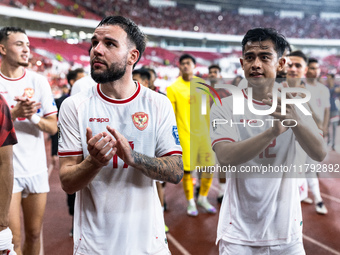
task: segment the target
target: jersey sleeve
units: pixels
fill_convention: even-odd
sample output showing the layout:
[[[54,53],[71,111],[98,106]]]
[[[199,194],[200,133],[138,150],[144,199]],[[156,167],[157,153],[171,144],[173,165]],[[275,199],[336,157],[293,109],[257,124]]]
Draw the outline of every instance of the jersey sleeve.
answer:
[[[212,145],[212,147],[217,143],[225,141],[230,142],[234,142],[239,141],[239,136],[235,125],[232,125],[233,118],[232,117],[232,109],[229,104],[226,104],[226,101],[223,102],[223,106],[219,106],[213,105],[210,114],[210,134]]]
[[[40,82],[41,96],[40,103],[41,101],[43,111],[42,114],[43,117],[46,117],[55,114],[57,114],[57,109],[56,104],[54,100],[50,85],[49,84],[46,78],[42,77],[41,81]]]
[[[163,97],[160,103],[162,107],[158,113],[159,117],[158,127],[156,135],[156,149],[155,153],[156,157],[160,157],[174,155],[182,155],[182,149],[180,144],[175,115],[172,109],[171,104],[167,98]]]
[[[15,133],[10,111],[8,106],[4,98],[0,94],[0,147],[8,145],[13,145],[17,143],[17,138]]]
[[[75,105],[71,98],[66,98],[60,108],[58,123],[58,155],[61,157],[78,156],[82,156],[83,154],[79,124],[77,112]]]

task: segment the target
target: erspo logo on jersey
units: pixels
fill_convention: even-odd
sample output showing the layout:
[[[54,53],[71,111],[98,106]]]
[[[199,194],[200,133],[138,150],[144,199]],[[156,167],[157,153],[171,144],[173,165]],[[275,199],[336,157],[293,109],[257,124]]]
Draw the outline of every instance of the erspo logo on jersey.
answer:
[[[105,122],[109,122],[109,118],[91,118],[90,117],[89,122],[97,122],[101,123]]]

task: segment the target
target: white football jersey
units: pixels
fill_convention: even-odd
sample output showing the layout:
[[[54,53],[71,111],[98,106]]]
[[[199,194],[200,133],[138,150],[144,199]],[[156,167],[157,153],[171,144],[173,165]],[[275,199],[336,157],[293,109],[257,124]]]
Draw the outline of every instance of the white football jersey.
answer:
[[[284,244],[301,237],[302,233],[302,219],[297,178],[292,178],[295,174],[292,168],[294,164],[296,152],[295,136],[291,128],[280,135],[262,152],[257,156],[247,162],[235,166],[236,172],[227,172],[225,195],[221,206],[216,243],[221,239],[231,243],[255,246],[263,246]],[[268,115],[256,115],[248,109],[248,94],[243,90],[244,115],[233,115],[233,96],[222,99],[222,105],[213,105],[211,112],[211,123],[218,119],[227,121],[227,124],[219,124],[210,128],[212,142],[212,146],[219,142],[225,141],[230,142],[239,142],[253,137],[272,127],[273,117]],[[271,108],[260,101],[252,100],[253,107],[259,110],[266,110]],[[274,173],[263,173],[264,167],[275,167]],[[282,169],[290,169],[286,174]],[[313,123],[311,116],[309,120]]]
[[[74,254],[169,254],[167,242],[164,230],[164,220],[161,206],[154,180],[142,174],[139,170],[127,165],[118,157],[114,157],[108,166],[103,167],[93,180],[84,188],[77,192],[75,205],[74,226]],[[134,150],[150,157],[159,157],[177,154],[182,155],[182,150],[180,146],[174,113],[170,101],[164,96],[136,83],[137,89],[129,99],[117,100],[106,97],[102,92],[99,84],[91,89],[77,94],[66,99],[62,104],[59,116],[59,157],[82,155],[85,159],[88,155],[86,139],[86,128],[90,127],[95,135],[106,130],[107,125],[111,126],[125,136]]]
[[[45,149],[44,136],[43,132],[26,118],[18,118],[13,122],[18,140],[18,144],[13,147],[14,161],[13,159],[14,173],[14,177],[24,177],[36,175],[47,170],[46,154]],[[57,109],[51,90],[51,88],[46,78],[41,75],[31,71],[24,69],[24,74],[19,78],[12,79],[7,77],[0,73],[0,93],[5,97],[10,108],[12,108],[18,103],[14,100],[15,96],[25,96],[31,100],[38,102],[41,102],[41,108],[37,111],[37,115],[41,117],[57,114]]]
[[[90,75],[88,76],[82,77],[82,78],[76,81],[73,85],[71,89],[71,91],[70,95],[72,96],[82,91],[85,91],[89,89],[97,84],[92,78]]]
[[[330,108],[330,93],[328,88],[324,85],[318,82],[317,81],[316,85],[311,85],[307,83],[306,84],[306,89],[311,92],[311,98],[309,102],[309,104],[312,109],[318,118],[322,121],[324,120],[324,113],[326,108]]]

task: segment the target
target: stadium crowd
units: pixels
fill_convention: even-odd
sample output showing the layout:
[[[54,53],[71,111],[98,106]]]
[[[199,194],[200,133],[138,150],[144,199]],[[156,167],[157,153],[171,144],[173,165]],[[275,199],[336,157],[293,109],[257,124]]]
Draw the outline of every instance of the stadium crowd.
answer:
[[[307,38],[336,39],[340,39],[340,31],[339,27],[340,19],[323,19],[315,15],[309,15],[302,18],[293,17],[279,18],[278,13],[271,15],[240,15],[235,11],[209,12],[197,10],[191,7],[181,6],[180,8],[176,7],[154,7],[150,5],[148,0],[129,0],[125,1],[113,0],[100,0],[96,1],[92,0],[60,0],[54,1],[54,6],[45,1],[5,0],[3,4],[8,4],[15,7],[22,8],[27,8],[33,10],[83,18],[98,19],[101,17],[114,14],[131,17],[139,26],[161,28],[175,30],[238,35],[242,35],[248,30],[253,27],[273,27],[289,38]]]
[[[197,32],[204,32],[224,34],[243,35],[252,27],[275,27],[283,34],[289,38],[340,38],[339,20],[326,20],[313,15],[302,19],[294,18],[285,18],[281,19],[276,16],[246,16],[224,11],[218,14],[211,12],[206,12],[185,8],[166,7],[161,9],[150,6],[146,0],[139,1],[135,0],[118,1],[114,0],[107,1],[103,0],[94,1],[90,0],[57,0],[60,4],[57,13],[62,13],[61,8],[75,16],[93,18],[115,14],[130,17],[140,26],[173,29],[171,30],[193,31],[194,26],[198,27]],[[180,81],[181,85],[188,83],[190,88],[190,80],[195,76],[212,81],[210,73],[211,64],[217,63],[219,59],[204,59],[210,61],[210,65],[196,66],[196,59],[185,52],[172,52],[161,48],[149,49],[145,51],[140,63],[136,68],[145,68],[144,72],[152,68],[155,78],[154,87],[148,86],[153,90],[164,92],[170,98],[170,94],[166,87],[175,81],[171,79],[183,76]],[[318,77],[322,87],[327,87],[333,94],[333,98],[328,97],[326,101],[333,101],[334,115],[328,125],[333,127],[328,142],[334,152],[335,150],[335,134],[339,121],[339,109],[340,89],[335,78],[340,71],[340,59],[335,54],[319,60],[321,73],[311,78],[314,82]],[[46,58],[32,51],[27,69],[39,73],[48,78],[54,98],[68,97],[73,84],[66,73],[72,73],[81,64],[72,62],[71,58],[66,60],[71,62],[67,71],[52,72],[53,64]],[[197,205],[201,206],[209,213],[216,213],[216,209],[207,201],[207,196],[211,183],[211,179],[205,191],[201,191]],[[187,180],[190,184],[190,193],[187,197],[188,202],[187,215],[192,216],[197,216],[198,212],[195,204],[192,184],[190,175]],[[39,10],[35,5],[41,6],[41,2],[33,1],[7,1],[9,5],[21,8],[25,5],[34,10]],[[45,50],[49,51],[49,44],[33,37],[30,41],[32,49],[46,47]],[[187,69],[182,66],[183,59],[188,61],[187,65],[192,65],[192,73],[186,74]],[[243,69],[239,67],[233,71],[233,79]],[[83,46],[79,55],[87,53],[87,45]],[[66,48],[59,40],[60,54],[64,49],[66,53]],[[48,39],[52,48],[56,48],[57,43],[53,43],[53,39]],[[151,61],[151,56],[160,58],[161,62]],[[234,57],[241,57],[242,52],[238,52]],[[219,69],[222,75],[220,66],[216,65],[212,68]],[[71,48],[69,48],[70,54],[76,52]],[[166,69],[173,63],[172,70]],[[325,134],[329,131],[327,125]],[[171,78],[166,75],[172,73]],[[165,87],[163,80],[167,80]],[[166,63],[172,58],[171,63]],[[289,68],[294,68],[293,63]],[[82,10],[80,16],[78,10]],[[93,13],[89,16],[85,13]],[[59,54],[55,52],[51,49],[52,53]],[[194,51],[189,54],[195,55]],[[56,109],[52,109],[56,114]],[[200,183],[203,188],[204,183]],[[291,54],[290,58],[295,57]],[[182,54],[186,55],[184,59]]]

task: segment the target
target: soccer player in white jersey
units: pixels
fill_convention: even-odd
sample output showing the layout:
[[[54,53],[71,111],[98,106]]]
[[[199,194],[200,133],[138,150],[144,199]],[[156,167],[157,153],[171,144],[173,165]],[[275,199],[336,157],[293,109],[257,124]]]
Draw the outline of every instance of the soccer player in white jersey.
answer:
[[[271,110],[273,96],[280,86],[275,83],[276,72],[284,67],[285,60],[282,56],[286,43],[284,37],[272,29],[256,28],[248,31],[242,42],[242,57],[240,61],[248,83],[248,87],[242,91],[238,97],[232,96],[222,99],[222,105],[213,105],[211,112],[211,129],[212,146],[221,165],[225,167],[230,167],[233,171],[227,172],[226,192],[221,206],[217,236],[219,243],[220,254],[305,254],[302,242],[302,220],[298,189],[296,178],[288,178],[295,175],[288,172],[280,171],[268,174],[258,171],[249,172],[249,169],[258,169],[263,166],[279,169],[294,164],[295,150],[295,140],[298,140],[304,150],[313,158],[321,162],[326,154],[326,149],[315,123],[310,115],[305,115],[293,104],[287,105],[286,115],[281,115],[281,99],[278,95],[277,106],[270,115],[262,115],[256,114],[248,106],[248,98],[256,110]],[[244,115],[234,114],[233,101],[237,99],[244,104]],[[229,121],[227,124],[215,124],[216,119]],[[286,93],[287,98],[292,98],[292,94]]]
[[[147,88],[132,80],[132,70],[145,50],[145,36],[134,22],[121,16],[110,16],[103,19],[95,30],[92,38],[91,63],[91,76],[98,84],[91,89],[68,98],[63,102],[59,116],[60,135],[59,140],[60,178],[63,189],[69,193],[77,192],[76,197],[74,217],[74,254],[170,254],[164,229],[164,222],[161,205],[157,193],[155,180],[179,183],[183,175],[182,151],[180,146],[175,118],[170,101],[166,97]]]
[[[86,76],[82,78],[81,78],[74,83],[71,89],[70,95],[72,96],[82,91],[85,91],[91,88],[97,84],[92,78],[91,76]]]
[[[288,61],[287,82],[290,87],[305,87],[311,94],[311,98],[308,102],[308,105],[312,114],[313,118],[321,132],[323,132],[323,136],[327,135],[328,122],[329,118],[330,100],[330,96],[329,91],[326,86],[317,82],[316,79],[319,76],[320,72],[319,66],[316,59],[308,60],[305,54],[299,50],[291,52],[288,56]],[[319,181],[316,172],[307,170],[305,173],[308,186],[314,197],[315,208],[317,213],[322,214],[327,214],[328,211],[322,199],[319,186]],[[309,165],[317,163],[307,155],[303,156],[300,152],[300,160],[306,160],[303,162]],[[314,202],[311,198],[306,197],[301,201],[311,204]]]
[[[310,91],[312,95],[309,105],[313,113],[313,117],[315,121],[318,126],[323,132],[324,137],[328,135],[328,124],[330,116],[330,93],[328,88],[323,84],[317,81],[320,74],[320,68],[317,59],[313,58],[309,58],[307,67],[308,67],[306,75],[306,89]],[[321,197],[318,177],[315,172],[309,172],[307,175],[308,184],[313,194],[316,212],[320,214],[327,214],[328,211]],[[306,163],[311,164],[316,164],[316,162],[308,156]]]
[[[18,255],[25,254],[39,254],[40,246],[40,236],[43,218],[45,210],[47,195],[49,188],[44,139],[44,132],[54,135],[57,131],[57,109],[52,94],[50,86],[46,78],[26,69],[30,52],[28,37],[23,29],[12,27],[5,27],[0,30],[0,53],[2,58],[0,78],[0,91],[7,101],[11,109],[11,113],[18,140],[18,144],[13,148],[14,160],[13,158],[14,178],[13,193],[10,208],[10,228],[13,233],[13,241],[15,250]],[[24,216],[25,234],[25,238],[23,250],[21,248],[21,207]]]
[[[306,88],[314,95],[309,102],[309,104],[313,111],[315,116],[313,116],[316,122],[319,127],[323,132],[324,136],[328,136],[328,126],[330,111],[330,96],[329,89],[323,84],[317,81],[317,79],[320,75],[320,67],[317,59],[313,58],[309,58],[307,67],[308,67],[306,75]]]
[[[11,117],[10,110],[4,98],[0,95],[0,203],[0,254],[12,255],[16,254],[13,249],[12,238],[12,233],[8,226],[9,226],[9,210],[13,187],[13,145],[17,144],[17,139],[15,134],[14,129],[13,123]]]

